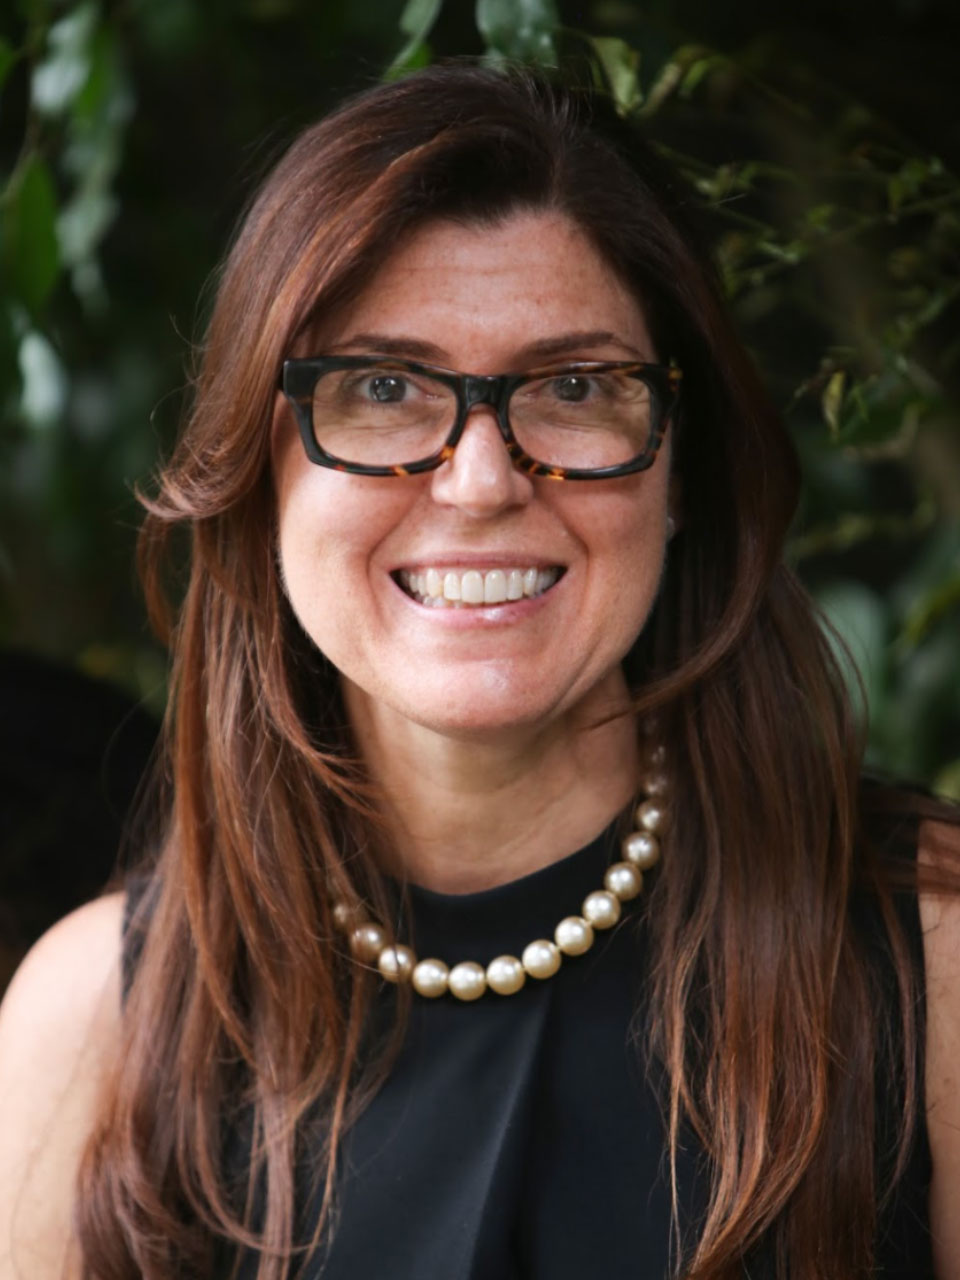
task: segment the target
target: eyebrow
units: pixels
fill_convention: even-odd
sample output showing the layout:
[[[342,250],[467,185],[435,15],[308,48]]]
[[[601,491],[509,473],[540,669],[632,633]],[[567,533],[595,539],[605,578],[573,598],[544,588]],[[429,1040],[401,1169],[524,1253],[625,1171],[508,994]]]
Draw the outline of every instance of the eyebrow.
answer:
[[[614,345],[640,360],[650,360],[652,356],[641,352],[611,330],[592,330],[573,331],[533,341],[520,347],[511,363],[515,365],[567,355],[591,347]],[[396,335],[392,336],[368,332],[353,335],[344,341],[327,348],[332,355],[358,347],[373,353],[406,357],[441,364],[449,358],[444,350],[432,343],[409,336]]]

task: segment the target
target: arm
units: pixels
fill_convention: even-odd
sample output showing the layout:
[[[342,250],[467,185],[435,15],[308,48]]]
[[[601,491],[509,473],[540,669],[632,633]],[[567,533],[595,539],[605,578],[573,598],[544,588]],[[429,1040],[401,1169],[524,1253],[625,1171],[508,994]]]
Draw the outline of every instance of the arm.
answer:
[[[119,969],[122,895],[116,894],[91,903],[63,919],[34,946],[15,976],[0,1008],[0,1277],[5,1280],[70,1280],[79,1275],[78,1255],[72,1240],[73,1195],[79,1160],[94,1119],[101,1082],[115,1059],[120,1027],[120,988]]]
[[[927,1123],[933,1161],[930,1209],[937,1280],[960,1280],[960,897],[926,895],[920,897],[920,912],[924,938],[928,1022],[926,1052]],[[921,829],[919,860],[935,865],[942,852],[955,869],[960,863],[960,828],[940,823],[925,823]]]

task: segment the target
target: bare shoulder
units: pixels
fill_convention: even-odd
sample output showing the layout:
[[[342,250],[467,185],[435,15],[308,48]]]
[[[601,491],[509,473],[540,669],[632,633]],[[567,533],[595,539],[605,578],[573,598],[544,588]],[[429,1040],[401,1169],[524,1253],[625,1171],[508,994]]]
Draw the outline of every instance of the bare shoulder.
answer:
[[[934,1167],[930,1204],[937,1280],[960,1280],[960,1220],[955,1209],[960,1200],[960,895],[920,894],[920,908],[926,975],[927,1019],[926,1068],[927,1122]],[[939,822],[925,822],[920,829],[919,861],[931,867],[960,868],[960,826]]]
[[[0,1226],[0,1276],[43,1280],[75,1275],[70,1246],[73,1186],[81,1153],[92,1126],[102,1081],[116,1057],[120,1025],[120,958],[123,897],[117,893],[92,902],[64,918],[37,942],[15,974],[0,1008]]]

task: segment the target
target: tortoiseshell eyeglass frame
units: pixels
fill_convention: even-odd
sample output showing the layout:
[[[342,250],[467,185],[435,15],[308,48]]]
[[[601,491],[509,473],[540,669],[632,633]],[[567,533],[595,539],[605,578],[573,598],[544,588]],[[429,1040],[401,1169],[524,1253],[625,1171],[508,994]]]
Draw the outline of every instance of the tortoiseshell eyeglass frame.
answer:
[[[376,476],[407,476],[434,470],[450,459],[465,428],[470,409],[481,403],[495,409],[499,429],[512,463],[526,474],[558,480],[591,480],[618,477],[645,470],[653,464],[678,405],[682,373],[676,366],[637,361],[617,362],[580,361],[531,370],[521,374],[470,375],[427,364],[374,354],[367,355],[318,356],[285,360],[279,388],[292,405],[309,461],[348,474]],[[508,407],[511,396],[521,385],[547,377],[619,371],[641,379],[652,391],[652,426],[646,450],[628,461],[601,468],[569,468],[543,463],[529,456],[517,442],[509,421]],[[431,455],[404,464],[378,465],[351,462],[327,453],[316,440],[312,417],[313,394],[318,379],[335,370],[362,368],[374,364],[378,370],[406,372],[428,376],[456,393],[457,414],[443,445]]]

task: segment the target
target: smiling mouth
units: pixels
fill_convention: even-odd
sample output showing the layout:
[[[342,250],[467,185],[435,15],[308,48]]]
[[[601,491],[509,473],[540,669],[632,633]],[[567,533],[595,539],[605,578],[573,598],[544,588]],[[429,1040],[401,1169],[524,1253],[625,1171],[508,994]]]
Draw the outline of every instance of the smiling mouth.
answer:
[[[424,606],[438,608],[480,607],[514,602],[542,595],[557,583],[566,570],[564,566],[552,566],[547,568],[534,567],[481,570],[475,569],[464,570],[432,568],[416,571],[398,570],[391,575],[408,596]]]

